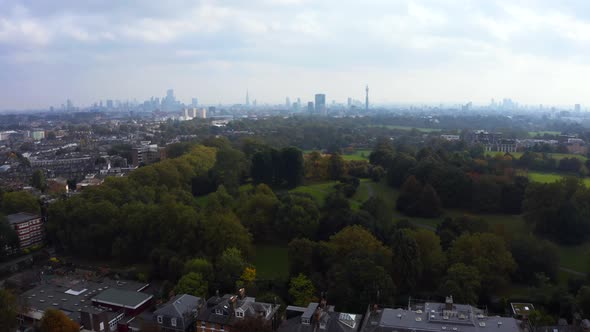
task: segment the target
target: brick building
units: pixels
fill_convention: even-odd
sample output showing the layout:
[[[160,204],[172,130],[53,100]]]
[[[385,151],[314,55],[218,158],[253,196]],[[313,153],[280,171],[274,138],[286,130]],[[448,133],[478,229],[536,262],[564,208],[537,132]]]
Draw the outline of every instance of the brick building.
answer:
[[[44,233],[41,216],[24,212],[8,215],[6,218],[8,222],[16,232],[18,236],[20,250],[34,246],[43,244]]]

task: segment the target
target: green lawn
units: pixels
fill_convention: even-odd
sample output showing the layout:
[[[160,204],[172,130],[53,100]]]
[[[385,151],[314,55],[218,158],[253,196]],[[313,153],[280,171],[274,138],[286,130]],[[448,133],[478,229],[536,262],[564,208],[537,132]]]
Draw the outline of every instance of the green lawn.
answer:
[[[490,151],[486,151],[485,154],[487,156],[494,157],[498,154],[504,155],[506,153],[502,152]],[[510,152],[510,156],[511,154],[515,159],[519,159],[523,154],[522,152]]]
[[[294,192],[305,193],[310,194],[316,201],[320,207],[324,205],[326,196],[330,193],[335,191],[333,186],[339,182],[336,181],[326,182],[313,184],[309,184],[302,186],[300,186],[290,191],[290,192]]]
[[[256,250],[254,262],[257,272],[257,279],[262,280],[267,280],[286,279],[289,275],[288,247],[279,245],[266,245],[258,244],[255,249]]]
[[[575,154],[555,153],[550,153],[549,156],[559,161],[560,160],[566,158],[577,158],[582,161],[584,162],[589,159],[588,158],[582,155]],[[486,151],[485,154],[487,156],[493,157],[497,155],[497,154],[501,154],[503,155],[506,153],[502,152],[490,151]],[[510,153],[514,158],[519,159],[523,154],[523,152],[512,152]]]
[[[355,150],[354,153],[350,154],[344,154],[342,155],[343,159],[348,161],[353,160],[360,161],[364,160],[368,160],[371,152],[371,150],[367,149],[358,149],[360,150]]]
[[[559,250],[560,261],[560,265],[563,267],[582,272],[586,272],[590,266],[590,241],[580,245],[574,246],[558,246]]]
[[[529,179],[534,182],[545,183],[552,183],[558,181],[567,175],[555,173],[533,172],[529,172],[528,175]],[[583,179],[583,181],[586,186],[590,186],[590,178],[587,177]]]

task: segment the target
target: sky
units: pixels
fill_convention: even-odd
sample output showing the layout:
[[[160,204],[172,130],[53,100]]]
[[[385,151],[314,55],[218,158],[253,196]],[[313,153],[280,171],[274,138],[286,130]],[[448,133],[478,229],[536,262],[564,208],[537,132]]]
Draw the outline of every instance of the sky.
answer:
[[[462,102],[489,103],[491,99],[510,98],[524,104],[590,105],[590,12],[590,1],[584,0],[304,0],[157,0],[51,0],[0,0],[0,109],[30,109],[61,105],[69,98],[78,106],[108,99],[139,100],[165,96],[166,89],[173,88],[178,99],[186,103],[196,96],[203,104],[244,103],[247,88],[259,103],[282,103],[288,95],[292,100],[312,101],[314,93],[325,93],[327,101],[345,102],[347,97],[363,100],[365,84],[369,84],[371,101],[375,103],[420,103],[429,104]]]

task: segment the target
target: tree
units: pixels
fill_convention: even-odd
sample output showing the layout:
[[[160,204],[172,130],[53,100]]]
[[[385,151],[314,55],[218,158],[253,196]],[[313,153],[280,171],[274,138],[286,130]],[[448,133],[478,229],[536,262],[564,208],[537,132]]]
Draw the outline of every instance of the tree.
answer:
[[[206,298],[207,293],[208,289],[208,283],[200,273],[190,272],[184,275],[178,282],[173,291],[177,294],[187,294],[203,298]]]
[[[35,214],[40,214],[40,205],[37,199],[31,194],[25,191],[17,191],[15,192],[8,192],[4,193],[2,201],[2,211],[6,214],[11,214],[21,212],[27,212]]]
[[[18,310],[16,298],[10,291],[4,289],[0,289],[0,330],[5,331],[10,331],[17,326],[17,318]]]
[[[529,235],[514,238],[511,242],[510,249],[517,266],[516,273],[514,273],[514,279],[526,282],[534,279],[538,273],[543,273],[551,279],[556,280],[559,270],[559,261],[558,248],[552,243],[546,240],[541,239]]]
[[[443,273],[446,265],[446,258],[445,254],[442,250],[440,239],[435,233],[429,230],[420,228],[414,231],[408,231],[408,235],[414,238],[418,247],[423,270],[422,273],[422,279],[421,286],[426,287],[429,285],[434,285],[439,284],[439,280]]]
[[[291,278],[289,291],[289,294],[293,300],[294,305],[299,306],[305,307],[310,303],[316,301],[316,290],[312,282],[308,277],[301,273],[298,276]]]
[[[19,242],[17,234],[13,227],[10,226],[2,215],[0,215],[0,259],[5,258],[9,252],[6,248],[16,248]]]
[[[460,263],[458,263],[449,267],[445,280],[439,289],[439,293],[445,296],[452,295],[457,303],[478,304],[478,295],[480,290],[480,286],[482,281],[481,276],[477,268]]]
[[[590,286],[583,286],[578,292],[576,296],[576,303],[577,307],[581,310],[583,314],[588,315],[590,314]]]
[[[204,280],[210,282],[214,280],[214,272],[212,264],[204,258],[195,258],[190,260],[185,263],[183,273],[186,274],[193,272],[196,273],[201,274]]]
[[[253,235],[254,239],[258,242],[271,240],[272,236],[272,227],[276,212],[279,202],[273,191],[266,184],[259,184],[254,190],[254,192],[245,199],[240,200],[243,202],[239,206],[237,213],[242,223]]]
[[[233,291],[234,282],[239,279],[246,266],[246,264],[243,259],[242,254],[240,250],[234,247],[230,247],[225,250],[220,257],[216,265],[217,280],[220,284],[221,288],[226,291]]]
[[[294,188],[302,184],[303,184],[304,176],[305,172],[303,155],[301,150],[297,148],[293,147],[288,147],[281,150],[280,156],[282,165],[280,169],[281,178],[284,180],[287,188]]]
[[[448,252],[448,255],[450,264],[462,263],[466,265],[475,267],[478,271],[482,280],[483,289],[488,294],[507,284],[511,274],[516,269],[516,265],[512,256],[508,250],[506,244],[502,238],[496,235],[488,233],[478,233],[476,234],[464,234],[455,240]]]
[[[40,332],[77,332],[80,330],[80,326],[63,313],[61,310],[55,309],[47,309],[44,314],[40,322]]]
[[[316,203],[312,198],[307,196],[293,193],[289,193],[281,197],[275,220],[275,232],[281,235],[285,240],[289,241],[295,238],[304,238],[315,239],[319,224],[320,213]]]
[[[391,243],[393,252],[394,252],[393,263],[396,272],[394,276],[394,280],[397,286],[411,293],[415,288],[419,280],[420,280],[423,268],[420,255],[420,251],[417,242],[403,230],[399,230],[394,233]]]
[[[41,191],[45,191],[45,190],[47,186],[44,172],[41,170],[37,170],[33,172],[31,181],[31,185]]]
[[[416,207],[416,211],[417,215],[424,217],[430,218],[439,216],[442,212],[442,208],[440,200],[436,192],[432,186],[427,183],[423,188],[420,198]]]
[[[397,200],[396,205],[397,209],[402,212],[409,215],[414,215],[416,210],[415,207],[417,201],[419,201],[421,194],[423,190],[422,186],[414,175],[408,177],[402,186],[400,194]]]
[[[329,166],[328,170],[330,179],[333,180],[340,180],[345,174],[345,168],[344,161],[342,157],[339,153],[335,153],[330,156],[329,162]]]
[[[232,212],[225,212],[206,216],[202,223],[203,231],[203,247],[209,256],[207,257],[213,257],[223,251],[230,247],[234,247],[238,249],[247,256],[250,254],[252,237],[246,228],[240,222],[236,215]]]

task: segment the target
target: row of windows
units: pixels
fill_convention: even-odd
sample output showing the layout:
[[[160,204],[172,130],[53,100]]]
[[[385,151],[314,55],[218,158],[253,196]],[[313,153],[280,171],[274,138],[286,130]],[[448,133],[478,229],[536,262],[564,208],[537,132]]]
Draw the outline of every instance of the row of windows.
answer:
[[[170,324],[172,325],[170,326],[176,327],[177,325],[177,319],[175,318],[171,318]],[[163,316],[159,315],[158,317],[157,315],[157,321],[159,324],[163,324]]]
[[[201,321],[201,328],[204,332],[205,329],[207,329],[207,322],[203,321]],[[225,331],[224,329],[224,325],[219,325],[218,331]],[[211,330],[215,330],[216,328],[216,324],[211,324]]]

